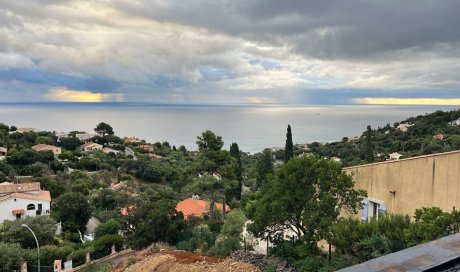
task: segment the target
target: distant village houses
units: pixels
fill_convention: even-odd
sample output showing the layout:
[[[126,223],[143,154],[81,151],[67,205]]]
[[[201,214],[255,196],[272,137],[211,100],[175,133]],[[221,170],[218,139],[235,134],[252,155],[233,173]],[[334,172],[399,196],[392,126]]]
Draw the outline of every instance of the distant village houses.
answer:
[[[39,130],[35,128],[19,128],[14,132],[22,133],[37,132],[39,132]]]
[[[105,154],[114,153],[112,154],[118,155],[122,153],[121,151],[117,150],[107,147],[103,147],[102,150],[103,153]]]
[[[144,145],[139,145],[139,148],[144,150],[147,151],[152,151],[153,149],[152,145],[148,144],[142,144]]]
[[[64,138],[69,137],[69,134],[65,132],[56,132],[55,135],[58,139],[59,140],[60,138]]]
[[[41,190],[39,182],[16,184],[5,182],[0,183],[0,223],[6,220],[14,221],[15,220],[20,219],[25,216],[34,216],[48,214],[50,213],[50,207],[51,197],[49,191]]]
[[[404,155],[401,155],[401,154],[397,152],[394,152],[389,154],[389,159],[392,160],[398,160]]]
[[[399,124],[397,128],[398,129],[402,132],[407,132],[410,127],[412,126],[411,124],[403,123],[404,124]]]
[[[39,145],[32,146],[32,149],[38,152],[45,151],[50,151],[56,156],[60,155],[62,152],[61,147],[58,147],[50,145],[42,144],[37,144]]]
[[[82,151],[86,152],[97,151],[95,150],[101,151],[103,148],[103,146],[99,144],[91,142],[88,142],[82,145],[81,146]]]
[[[142,141],[136,137],[132,136],[134,137],[124,137],[124,142],[127,143],[138,143]]]
[[[78,139],[83,142],[86,141],[90,140],[91,139],[93,135],[92,135],[89,133],[83,132],[85,133],[77,133],[76,132],[75,137]]]

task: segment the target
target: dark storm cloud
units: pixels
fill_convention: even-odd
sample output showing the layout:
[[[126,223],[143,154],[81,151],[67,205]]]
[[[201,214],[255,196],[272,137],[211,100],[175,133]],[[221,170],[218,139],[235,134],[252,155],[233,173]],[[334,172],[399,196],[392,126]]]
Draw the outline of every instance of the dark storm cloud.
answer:
[[[235,1],[197,1],[173,4],[167,1],[152,1],[144,5],[131,5],[123,0],[117,2],[121,9],[159,20],[174,22],[221,31],[234,35],[269,41],[277,40],[292,47],[296,52],[323,59],[348,58],[364,58],[383,55],[387,58],[389,53],[404,49],[423,50],[435,50],[438,44],[451,44],[457,48],[460,37],[460,1],[451,0],[445,1],[412,0],[406,1],[395,0],[381,1],[358,0],[354,1],[331,0],[317,1],[289,0],[285,1],[269,0]]]

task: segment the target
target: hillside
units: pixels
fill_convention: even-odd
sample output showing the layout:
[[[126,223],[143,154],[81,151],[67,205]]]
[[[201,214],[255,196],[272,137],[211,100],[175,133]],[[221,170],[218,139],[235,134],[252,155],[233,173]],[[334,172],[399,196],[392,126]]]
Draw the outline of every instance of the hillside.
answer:
[[[372,128],[372,139],[374,162],[389,160],[389,154],[396,152],[402,155],[403,158],[449,151],[460,149],[460,122],[456,121],[460,118],[460,110],[455,110],[446,112],[442,111],[437,111],[432,113],[409,118],[393,124],[388,124],[382,127]],[[323,157],[336,157],[340,159],[344,166],[348,166],[362,164],[366,163],[365,156],[366,146],[365,148],[366,132],[363,132],[360,137],[350,139],[345,136],[341,141],[326,143],[313,142],[309,146],[310,152]]]

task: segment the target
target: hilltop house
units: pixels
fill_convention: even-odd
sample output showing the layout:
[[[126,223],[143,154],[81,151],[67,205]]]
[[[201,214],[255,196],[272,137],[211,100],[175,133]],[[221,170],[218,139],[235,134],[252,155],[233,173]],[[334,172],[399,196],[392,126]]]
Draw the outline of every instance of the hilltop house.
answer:
[[[55,135],[58,139],[59,140],[61,139],[59,138],[64,138],[69,137],[69,134],[65,132],[56,132],[54,133]]]
[[[97,150],[101,151],[103,148],[103,146],[99,144],[91,142],[88,142],[82,145],[81,146],[82,151],[89,152]]]
[[[22,133],[37,132],[39,132],[39,130],[35,128],[19,128],[14,132]]]
[[[22,218],[24,216],[33,216],[45,214],[50,214],[50,204],[51,200],[50,191],[40,190],[40,183],[38,182],[15,184],[7,182],[0,183],[0,223],[6,220],[14,221],[14,220]]]
[[[118,155],[122,153],[121,151],[113,149],[108,147],[104,147],[103,149],[102,147],[102,151],[104,154],[115,153],[113,154]]]
[[[403,123],[404,124],[399,124],[397,128],[402,132],[407,132],[409,128],[409,127],[413,126],[411,124]]]
[[[84,132],[85,133],[77,133],[76,132],[75,137],[78,139],[83,142],[84,141],[86,141],[92,138],[92,135],[88,133]]]
[[[389,160],[398,160],[404,155],[401,155],[401,154],[397,152],[392,152],[394,153],[390,153],[389,156]]]
[[[136,137],[132,136],[134,137],[124,137],[124,142],[127,143],[138,143],[142,141]]]
[[[39,145],[32,146],[32,149],[38,152],[43,151],[50,151],[56,156],[60,155],[61,153],[61,147],[58,147],[50,145],[42,144],[37,144]]]
[[[188,198],[176,204],[176,210],[183,213],[185,219],[189,219],[187,218],[192,215],[198,217],[202,217],[207,213],[209,212],[210,208],[210,204],[208,201],[200,199],[198,196],[193,196],[190,198]],[[221,203],[215,203],[216,210],[223,211],[223,204]],[[227,205],[225,205],[225,210],[227,213],[230,209],[231,208]]]
[[[0,147],[0,160],[2,160],[6,158],[8,149],[4,147]]]
[[[139,148],[144,150],[147,151],[152,151],[153,149],[152,145],[148,144],[142,144],[144,145],[139,145]]]

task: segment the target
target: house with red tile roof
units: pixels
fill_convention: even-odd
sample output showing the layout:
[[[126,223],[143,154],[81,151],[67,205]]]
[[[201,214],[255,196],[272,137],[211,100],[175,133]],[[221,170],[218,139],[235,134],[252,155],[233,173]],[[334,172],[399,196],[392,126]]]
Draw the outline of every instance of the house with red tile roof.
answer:
[[[132,136],[133,137],[124,137],[124,142],[127,143],[138,143],[142,141],[136,137]]]
[[[207,213],[210,211],[210,202],[199,198],[198,196],[194,196],[190,198],[188,198],[180,202],[176,205],[176,210],[182,212],[184,216],[185,219],[192,215],[198,217],[202,217]],[[215,203],[217,210],[222,211],[223,211],[223,205],[220,203]],[[230,209],[231,208],[227,205],[225,205],[225,210],[227,213]]]
[[[61,147],[58,147],[50,145],[43,144],[40,144],[30,147],[37,152],[44,151],[49,151],[53,152],[54,155],[57,156],[61,154]]]
[[[25,216],[33,216],[49,214],[50,212],[50,205],[51,199],[50,192],[45,190],[41,190],[39,182],[24,183],[16,184],[5,182],[0,183],[0,223],[6,220],[15,221],[13,220],[19,219]]]
[[[91,142],[88,142],[82,145],[81,146],[82,151],[89,152],[97,150],[101,151],[103,148],[103,146],[99,144]]]

